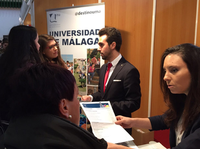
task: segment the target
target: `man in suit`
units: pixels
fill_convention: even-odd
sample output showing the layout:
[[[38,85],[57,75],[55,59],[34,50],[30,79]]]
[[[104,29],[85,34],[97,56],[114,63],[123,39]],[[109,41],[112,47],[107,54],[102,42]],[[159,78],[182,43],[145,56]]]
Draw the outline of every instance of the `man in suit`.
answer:
[[[135,67],[127,61],[125,59],[120,53],[120,49],[122,42],[121,33],[115,28],[111,27],[107,27],[99,30],[99,48],[102,58],[103,59],[109,62],[103,65],[100,70],[100,75],[98,88],[98,92],[91,95],[86,96],[82,96],[82,101],[110,101],[115,115],[121,115],[131,117],[131,113],[139,109],[140,107],[141,96],[140,87],[140,76],[138,71],[136,67]],[[107,71],[108,63],[112,64],[110,68],[107,80],[104,87],[105,76]],[[129,134],[131,134],[133,130],[128,129]]]

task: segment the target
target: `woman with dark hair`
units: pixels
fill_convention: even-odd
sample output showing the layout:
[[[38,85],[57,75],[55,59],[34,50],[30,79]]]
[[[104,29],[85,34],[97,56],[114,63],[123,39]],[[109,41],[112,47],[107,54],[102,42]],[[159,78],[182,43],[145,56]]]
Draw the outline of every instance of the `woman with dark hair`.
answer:
[[[39,55],[38,53],[40,45],[38,43],[38,35],[36,30],[34,27],[22,25],[18,25],[20,26],[15,26],[10,30],[8,38],[9,42],[9,43],[4,53],[0,58],[0,118],[2,123],[8,124],[9,118],[9,94],[10,96],[9,82],[12,75],[16,73],[19,69],[24,67],[28,67],[33,64],[41,62],[40,61]]]
[[[8,45],[8,38],[6,37],[4,37],[2,41],[2,44],[0,44],[1,55],[2,54],[5,52],[6,48]]]
[[[74,77],[70,71],[58,65],[49,63],[43,63],[34,65],[29,68],[24,69],[12,78],[12,92],[11,96],[13,96],[11,104],[11,120],[9,126],[7,130],[4,134],[4,139],[0,140],[6,148],[35,149],[53,148],[58,149],[107,149],[107,142],[102,139],[98,139],[90,133],[78,126],[80,118],[80,109],[79,100],[77,99],[78,91]]]
[[[66,63],[65,65],[64,61],[61,56],[60,48],[58,44],[53,36],[48,35],[44,34],[46,35],[40,35],[39,37],[39,41],[38,41],[40,45],[39,54],[42,62],[48,62],[52,63],[59,64],[59,65],[64,67],[67,68]]]
[[[135,128],[144,128],[154,130],[161,130],[170,128],[170,135],[169,139],[171,148],[176,149],[198,149],[200,145],[200,48],[194,45],[186,43],[169,48],[164,52],[161,59],[160,78],[160,85],[164,96],[164,100],[167,106],[168,106],[168,110],[162,115],[145,118],[129,118],[121,116],[117,116],[117,123],[125,128],[137,127]]]

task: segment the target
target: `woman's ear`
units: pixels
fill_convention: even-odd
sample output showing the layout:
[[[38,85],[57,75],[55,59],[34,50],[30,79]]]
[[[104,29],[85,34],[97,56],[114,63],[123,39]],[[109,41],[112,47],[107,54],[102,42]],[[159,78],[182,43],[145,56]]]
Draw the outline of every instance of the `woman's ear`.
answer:
[[[60,103],[59,104],[59,110],[61,114],[61,116],[67,119],[69,118],[68,101],[69,103],[69,101],[65,99],[61,99]]]

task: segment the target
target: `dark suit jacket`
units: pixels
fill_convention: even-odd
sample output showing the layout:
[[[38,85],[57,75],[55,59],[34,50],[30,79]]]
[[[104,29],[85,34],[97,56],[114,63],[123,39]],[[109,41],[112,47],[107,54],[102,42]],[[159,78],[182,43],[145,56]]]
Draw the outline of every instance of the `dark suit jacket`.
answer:
[[[176,137],[175,130],[171,125],[170,130],[170,137],[169,135],[170,147],[173,149],[199,149],[200,147],[200,114],[193,124],[184,131],[181,142],[176,146]],[[165,115],[161,115],[152,117],[149,118],[152,126],[152,130],[162,130],[167,129],[169,128],[165,125],[164,120]]]
[[[93,101],[110,101],[115,115],[121,115],[131,117],[131,113],[135,111],[140,108],[141,95],[140,88],[140,76],[138,70],[131,64],[122,57],[116,66],[110,78],[106,88],[105,93],[103,92],[104,78],[107,68],[107,64],[105,64],[101,67],[100,72],[99,84],[98,88],[98,92],[92,94],[93,98]]]

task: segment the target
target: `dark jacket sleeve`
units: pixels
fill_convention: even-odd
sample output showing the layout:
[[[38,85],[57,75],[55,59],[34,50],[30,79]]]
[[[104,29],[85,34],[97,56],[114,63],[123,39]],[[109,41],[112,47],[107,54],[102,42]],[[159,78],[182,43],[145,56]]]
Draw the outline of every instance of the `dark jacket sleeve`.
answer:
[[[170,128],[168,127],[167,126],[164,121],[165,115],[163,114],[164,115],[152,116],[154,117],[149,117],[149,119],[151,123],[152,128],[153,132],[155,130],[162,130]]]
[[[101,101],[102,99],[102,94],[104,93],[101,93],[101,86],[102,88],[101,84],[101,80],[102,80],[105,73],[106,65],[105,63],[100,69],[99,73],[100,75],[99,76],[98,91],[92,94],[93,97],[93,101]]]
[[[93,98],[93,101],[101,101],[102,99],[100,89],[100,83],[99,81],[98,87],[98,91],[92,94]]]

